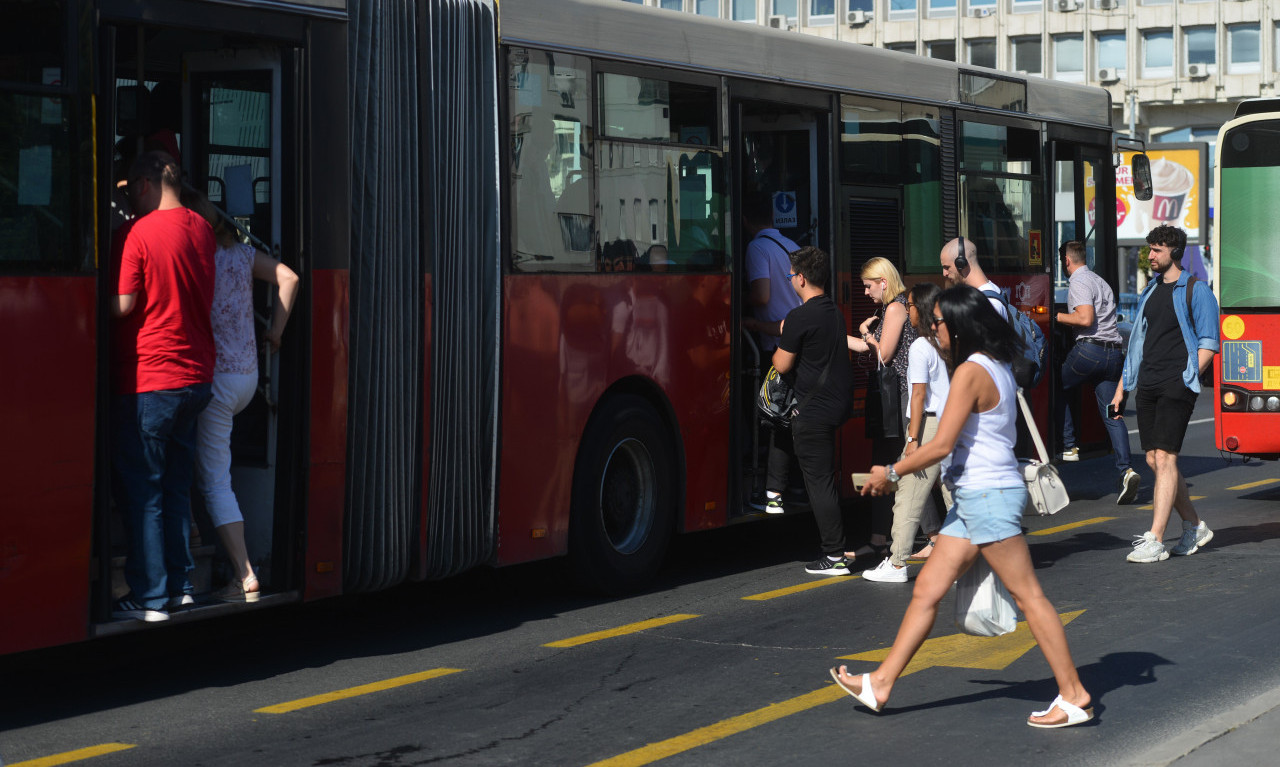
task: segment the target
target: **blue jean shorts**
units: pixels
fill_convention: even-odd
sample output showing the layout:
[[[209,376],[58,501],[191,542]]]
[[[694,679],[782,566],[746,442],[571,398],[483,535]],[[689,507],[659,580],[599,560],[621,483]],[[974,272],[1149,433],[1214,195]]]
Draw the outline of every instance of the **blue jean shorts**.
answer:
[[[975,489],[961,488],[954,491],[954,501],[944,520],[940,534],[967,539],[976,545],[996,542],[1021,534],[1021,521],[1027,501],[1027,491],[1024,484],[1015,487],[988,489]]]

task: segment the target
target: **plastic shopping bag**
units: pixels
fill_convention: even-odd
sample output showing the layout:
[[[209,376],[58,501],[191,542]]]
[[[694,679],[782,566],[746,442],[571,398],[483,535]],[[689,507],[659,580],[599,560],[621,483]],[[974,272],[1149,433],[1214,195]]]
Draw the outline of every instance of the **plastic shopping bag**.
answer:
[[[1011,594],[991,569],[982,555],[956,583],[956,603],[955,624],[963,633],[979,636],[999,636],[1015,631],[1017,624],[1016,607]]]

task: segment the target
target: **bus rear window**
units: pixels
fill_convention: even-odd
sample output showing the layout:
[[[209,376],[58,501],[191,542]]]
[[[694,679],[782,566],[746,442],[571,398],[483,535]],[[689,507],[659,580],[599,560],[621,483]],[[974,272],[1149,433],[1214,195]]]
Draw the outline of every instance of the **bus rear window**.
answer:
[[[1280,198],[1280,166],[1244,167],[1229,168],[1224,166],[1221,170],[1220,191],[1221,198],[1217,224],[1219,228],[1219,283],[1220,303],[1223,310],[1249,308],[1271,308],[1280,306],[1280,279],[1275,268],[1275,201]]]

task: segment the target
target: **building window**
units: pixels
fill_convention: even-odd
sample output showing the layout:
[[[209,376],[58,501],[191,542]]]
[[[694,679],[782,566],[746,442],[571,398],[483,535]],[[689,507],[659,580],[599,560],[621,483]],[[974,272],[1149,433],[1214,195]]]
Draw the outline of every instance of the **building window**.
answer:
[[[1042,73],[1042,48],[1040,36],[1028,37],[1014,38],[1012,42],[1013,46],[1013,70],[1038,75]]]
[[[888,0],[889,16],[891,20],[915,19],[917,15],[918,4],[917,0]]]
[[[994,39],[979,39],[968,42],[968,63],[977,66],[996,68],[996,43]]]
[[[1054,36],[1054,78],[1071,81],[1079,81],[1084,79],[1084,47],[1082,35],[1071,34]]]
[[[797,0],[770,0],[771,15],[787,16],[788,23],[795,23],[797,20],[798,7]]]
[[[695,13],[698,15],[704,15],[708,16],[719,17],[720,13],[720,4],[719,0],[695,0]]]
[[[886,49],[893,51],[911,54],[916,54],[916,42],[899,42],[885,45]]]
[[[1198,64],[1206,67],[1208,72],[1216,71],[1216,31],[1214,27],[1189,27],[1184,30],[1185,62],[1187,66]]]
[[[956,49],[954,41],[947,40],[945,41],[936,41],[927,43],[927,52],[929,57],[942,60],[956,62]]]
[[[947,18],[956,16],[957,0],[928,0],[928,16],[931,18]]]
[[[1013,13],[1039,13],[1044,7],[1046,2],[1052,2],[1052,0],[1013,0],[1012,5],[1012,9]],[[1057,7],[1055,2],[1054,7]]]
[[[835,18],[835,0],[808,0],[808,24],[812,26],[824,26],[834,24]]]
[[[658,7],[668,10],[681,11],[683,10],[683,0],[659,0]]]
[[[1099,69],[1112,69],[1122,75],[1126,72],[1127,56],[1126,34],[1121,32],[1105,33],[1096,35],[1096,64]]]
[[[869,14],[873,13],[874,7],[874,0],[848,0],[848,6],[847,10],[853,11],[857,10],[861,10]]]
[[[756,4],[755,0],[732,0],[732,7],[731,11],[733,20],[744,21],[756,21]]]
[[[1143,32],[1143,59],[1142,76],[1149,77],[1171,76],[1173,71],[1173,36],[1171,30],[1151,30]]]
[[[994,12],[996,4],[996,0],[969,0],[966,4],[968,8],[972,9],[975,8],[987,8]]]
[[[1228,59],[1228,72],[1233,74],[1258,72],[1260,68],[1260,28],[1257,23],[1227,26]]]

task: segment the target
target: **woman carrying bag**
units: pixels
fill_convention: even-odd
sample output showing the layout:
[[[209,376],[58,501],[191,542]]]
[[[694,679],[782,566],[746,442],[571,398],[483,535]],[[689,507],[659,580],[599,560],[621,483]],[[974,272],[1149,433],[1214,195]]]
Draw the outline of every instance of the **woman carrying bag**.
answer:
[[[848,349],[861,353],[871,353],[877,357],[877,379],[887,384],[879,389],[881,402],[887,402],[881,410],[868,413],[868,424],[880,423],[880,427],[868,432],[866,436],[872,440],[872,461],[878,463],[888,463],[897,459],[904,446],[903,422],[908,394],[908,350],[917,335],[909,320],[906,291],[900,274],[889,260],[878,256],[867,261],[861,271],[864,294],[881,306],[879,310],[860,324],[860,337],[846,336]],[[869,546],[859,550],[859,554],[883,558],[888,550],[888,538],[892,525],[892,500],[877,499],[872,502],[872,531]],[[869,412],[881,406],[869,399],[867,406]],[[896,383],[896,390],[887,388],[889,383]]]
[[[1053,672],[1060,693],[1045,711],[1034,712],[1026,722],[1036,728],[1059,728],[1092,720],[1091,697],[1079,679],[1057,611],[1041,590],[1020,525],[1028,494],[1013,450],[1016,437],[1016,387],[1009,364],[1021,353],[1021,342],[1005,320],[996,313],[984,294],[964,284],[942,292],[932,318],[939,345],[952,371],[950,391],[935,438],[895,465],[873,467],[861,493],[876,496],[888,492],[899,476],[942,461],[944,481],[953,489],[955,502],[945,518],[936,546],[917,577],[912,598],[888,656],[874,671],[853,677],[844,666],[829,670],[837,685],[877,713],[890,697],[894,684],[934,626],[938,604],[955,580],[981,555],[1012,594]]]

